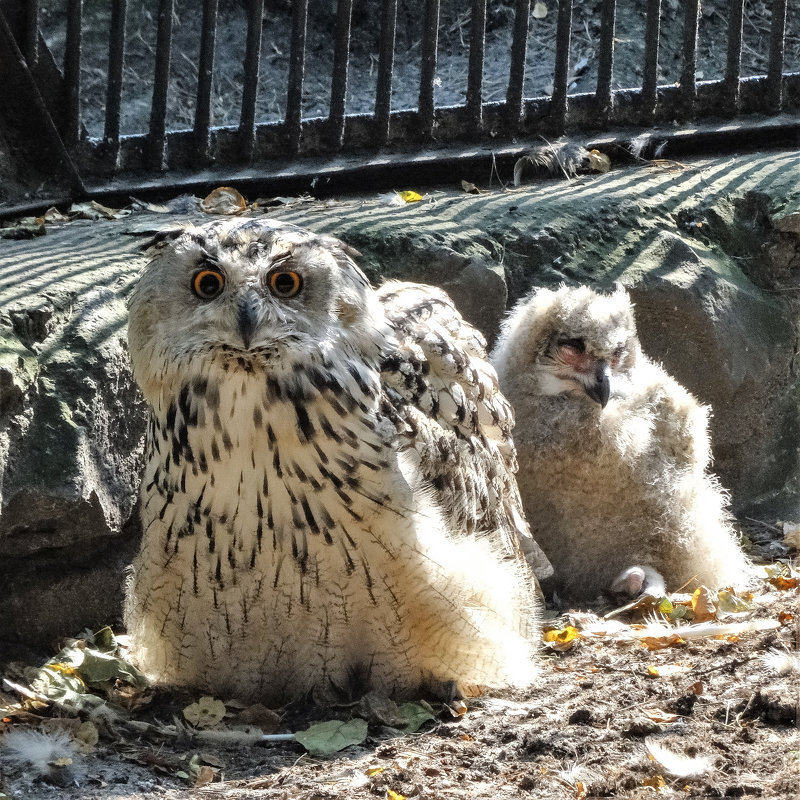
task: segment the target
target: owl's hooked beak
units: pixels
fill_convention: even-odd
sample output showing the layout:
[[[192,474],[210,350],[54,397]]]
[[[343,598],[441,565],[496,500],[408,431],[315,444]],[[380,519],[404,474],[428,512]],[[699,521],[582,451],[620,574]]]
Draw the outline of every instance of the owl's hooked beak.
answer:
[[[246,350],[250,348],[250,345],[259,322],[261,299],[255,291],[250,290],[239,299],[237,310],[237,324],[239,333]]]
[[[593,382],[584,385],[584,389],[586,393],[591,399],[600,404],[603,408],[607,405],[610,395],[610,367],[606,361],[602,360],[596,364],[593,375]]]

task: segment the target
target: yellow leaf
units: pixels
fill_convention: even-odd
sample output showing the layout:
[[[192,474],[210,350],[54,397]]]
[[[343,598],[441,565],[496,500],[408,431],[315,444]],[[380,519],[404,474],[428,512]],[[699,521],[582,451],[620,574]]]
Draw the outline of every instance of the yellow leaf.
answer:
[[[666,783],[664,779],[660,774],[656,776],[644,778],[641,785],[657,789],[666,788]]]
[[[579,630],[572,626],[566,626],[565,628],[559,629],[550,628],[545,630],[543,634],[544,641],[550,644],[551,648],[560,651],[564,651],[571,648],[580,636]]]
[[[48,668],[55,672],[60,673],[66,675],[77,675],[77,671],[75,667],[69,664],[58,662],[52,662],[48,664]]]
[[[375,767],[371,767],[365,770],[365,774],[369,777],[380,774],[384,771],[384,767],[376,766]]]
[[[406,800],[405,796],[399,793],[394,791],[391,789],[387,789],[386,800]]]
[[[716,619],[717,609],[712,595],[708,588],[704,586],[700,586],[694,592],[692,596],[691,602],[694,615],[694,621],[698,623]]]
[[[423,196],[412,190],[399,191],[398,194],[404,202],[409,203],[417,202],[421,200]]]

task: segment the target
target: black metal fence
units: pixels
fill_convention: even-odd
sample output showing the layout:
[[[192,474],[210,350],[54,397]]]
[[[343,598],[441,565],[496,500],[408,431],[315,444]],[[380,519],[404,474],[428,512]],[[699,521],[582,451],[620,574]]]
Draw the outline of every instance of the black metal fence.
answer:
[[[800,72],[796,63],[786,63],[787,15],[800,15],[786,0],[769,0],[761,4],[768,27],[758,75],[742,75],[747,0],[728,0],[723,36],[711,45],[720,49],[721,74],[710,80],[698,79],[698,41],[704,19],[700,0],[594,0],[592,7],[599,26],[593,41],[593,86],[588,92],[576,83],[575,11],[585,11],[582,1],[472,0],[459,4],[458,30],[464,41],[465,83],[462,103],[437,104],[442,0],[406,0],[404,14],[418,15],[419,42],[398,52],[398,0],[337,0],[335,8],[321,0],[219,0],[198,0],[180,5],[181,14],[199,17],[191,128],[180,130],[169,124],[175,64],[174,27],[179,0],[105,0],[0,0],[0,80],[9,106],[68,168],[76,186],[99,185],[121,175],[152,176],[175,170],[196,171],[210,166],[233,169],[276,162],[300,163],[304,158],[430,147],[437,144],[496,144],[535,136],[639,126],[797,112],[800,107]],[[145,55],[151,60],[145,90],[150,108],[123,134],[125,68],[132,41],[125,22],[136,13],[138,26],[150,25]],[[219,59],[220,18],[231,19],[231,4],[237,7],[242,54],[230,94],[237,104],[235,123],[215,124],[214,104],[225,94],[213,90]],[[309,112],[305,103],[309,68],[320,69],[309,53],[309,14],[323,19],[330,75],[326,114]],[[348,114],[353,88],[349,83],[354,30],[361,37],[367,23],[374,41],[372,97],[368,111]],[[506,79],[504,97],[490,99],[486,90],[487,19],[500,10],[508,17],[508,47],[500,57]],[[550,60],[552,80],[544,93],[526,87],[526,66],[531,64],[531,25],[545,10],[554,22],[553,46],[540,54]],[[270,88],[280,97],[278,119],[260,110],[267,66],[263,45],[266,30],[279,18],[284,19],[286,40],[272,47],[288,53],[286,69]],[[623,86],[615,76],[615,48],[623,34],[643,42],[636,85]],[[84,124],[87,61],[105,86],[92,108],[102,115],[102,129]],[[395,108],[399,70],[413,60],[417,66],[415,103]],[[682,28],[667,71],[664,66],[663,38],[666,25]],[[618,30],[621,9],[639,8],[641,30]],[[64,33],[50,45],[42,21],[46,11],[48,20],[60,19]],[[89,11],[95,21],[91,37],[86,33]],[[363,22],[354,29],[354,7]],[[494,51],[491,64],[496,73],[499,55]],[[104,30],[96,31],[98,12]],[[104,58],[91,60],[102,49]]]

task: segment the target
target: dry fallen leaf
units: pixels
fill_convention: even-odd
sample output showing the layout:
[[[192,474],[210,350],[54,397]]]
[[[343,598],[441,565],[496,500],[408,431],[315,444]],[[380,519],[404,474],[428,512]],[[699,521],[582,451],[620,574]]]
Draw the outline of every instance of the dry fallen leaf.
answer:
[[[698,623],[710,621],[716,619],[717,612],[717,608],[712,594],[708,588],[704,586],[700,586],[693,592],[691,603],[694,615],[694,622]]]
[[[130,209],[112,209],[93,200],[86,203],[73,203],[67,211],[69,218],[74,219],[86,219],[90,220],[109,219],[116,219],[131,214]]]
[[[659,708],[644,708],[642,711],[644,715],[648,717],[651,721],[659,723],[671,723],[675,722],[679,719],[679,715]]]
[[[782,591],[787,591],[798,588],[800,585],[800,579],[796,577],[787,577],[780,575],[768,581],[776,588]]]
[[[722,589],[717,592],[717,604],[720,611],[727,613],[743,613],[753,610],[752,604],[746,601],[744,597],[737,596],[732,589]]]
[[[788,546],[798,550],[800,550],[800,523],[794,522],[783,522],[783,527],[784,543]]]
[[[686,641],[677,634],[660,636],[645,636],[640,639],[646,647],[651,650],[659,650],[669,647],[686,645]]]
[[[208,784],[214,780],[215,774],[212,767],[206,765],[202,765],[197,768],[196,773],[193,773],[194,777],[193,782],[193,788],[199,788]]]
[[[208,214],[235,215],[242,213],[247,207],[247,203],[244,197],[235,188],[229,187],[218,187],[206,196],[200,203],[200,208]]]
[[[690,671],[691,667],[685,665],[675,664],[660,665],[662,666],[651,665],[647,667],[647,674],[652,677],[672,677],[676,675],[680,675]]]
[[[461,180],[461,185],[464,192],[474,194],[480,194],[481,190],[473,183],[465,180]]]
[[[188,722],[198,728],[210,728],[215,726],[224,718],[226,711],[225,704],[221,701],[209,696],[203,696],[195,703],[191,704],[183,709],[183,715]]]
[[[36,223],[59,223],[68,222],[69,218],[63,214],[55,207],[51,207],[46,210],[44,214],[36,218]]]
[[[258,703],[249,706],[241,710],[237,716],[238,721],[244,723],[256,726],[266,734],[277,732],[280,722],[280,716],[275,712],[265,707],[263,704]]]
[[[606,173],[610,171],[611,163],[609,156],[595,149],[589,151],[588,160],[590,168],[595,171],[601,173]]]

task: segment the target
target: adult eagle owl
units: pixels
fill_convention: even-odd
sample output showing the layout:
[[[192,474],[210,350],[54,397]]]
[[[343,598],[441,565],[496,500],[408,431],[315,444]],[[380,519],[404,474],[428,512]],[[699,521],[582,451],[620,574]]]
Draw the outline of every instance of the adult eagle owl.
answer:
[[[126,617],[134,660],[156,681],[276,704],[310,692],[322,699],[368,686],[401,696],[430,685],[471,690],[529,683],[538,622],[530,572],[520,553],[520,538],[531,548],[514,477],[515,455],[510,435],[512,413],[485,358],[485,343],[441,291],[420,285],[389,283],[376,292],[352,259],[357,254],[339,241],[288,224],[233,219],[187,230],[148,264],[130,300],[129,344],[134,375],[151,409],[141,501],[144,533],[128,591]]]
[[[703,583],[717,589],[745,579],[749,567],[731,528],[725,493],[708,470],[710,450],[707,422],[708,410],[662,369],[641,353],[631,303],[624,289],[605,296],[585,287],[554,290],[540,289],[516,307],[506,322],[492,358],[501,386],[516,410],[515,440],[519,457],[518,483],[533,536],[549,557],[564,595],[570,599],[593,598],[605,590],[634,596],[642,592],[657,594]]]

